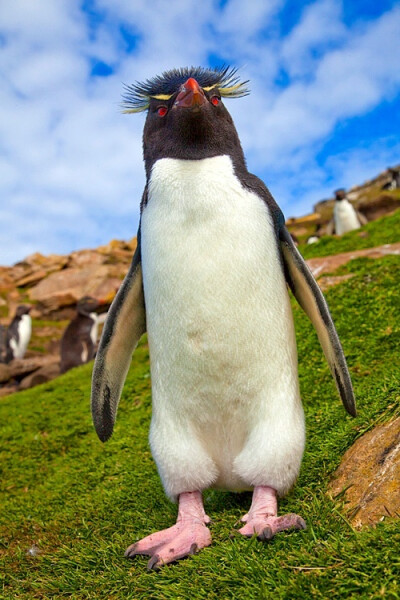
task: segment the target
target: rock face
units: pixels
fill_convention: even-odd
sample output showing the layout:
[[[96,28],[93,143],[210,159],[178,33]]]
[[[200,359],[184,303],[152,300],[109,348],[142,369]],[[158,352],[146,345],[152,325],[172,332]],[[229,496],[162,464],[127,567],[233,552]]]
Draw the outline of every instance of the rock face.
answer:
[[[56,255],[44,256],[39,253],[32,254],[12,267],[0,267],[0,307],[5,307],[0,316],[8,316],[8,321],[15,310],[16,306],[30,301],[33,305],[32,317],[36,319],[62,320],[71,318],[74,312],[71,308],[75,306],[78,300],[85,295],[89,295],[107,303],[111,303],[129,267],[136,245],[136,237],[128,242],[113,240],[107,245],[94,249],[88,249],[77,251],[65,256]]]
[[[95,249],[88,249],[77,251],[65,256],[57,255],[44,256],[39,253],[32,254],[12,267],[0,267],[0,337],[9,323],[18,305],[28,303],[32,305],[31,315],[34,320],[31,341],[25,358],[6,365],[0,363],[0,397],[22,389],[50,380],[59,375],[59,343],[68,321],[74,317],[77,301],[84,296],[90,296],[102,301],[106,308],[110,305],[128,270],[136,247],[136,237],[129,242],[113,240],[108,244]]]
[[[43,366],[37,370],[23,378],[20,383],[18,389],[23,390],[51,380],[58,376],[60,373],[60,365],[58,360],[54,362],[49,362],[49,364]]]
[[[392,421],[377,427],[363,436],[345,453],[341,465],[337,470],[329,487],[330,494],[334,497],[344,491],[344,498],[349,518],[354,527],[359,528],[377,523],[386,518],[400,516],[400,417]]]
[[[75,267],[52,273],[28,291],[30,299],[37,302],[36,313],[40,311],[41,315],[47,315],[63,307],[74,305],[84,296],[91,296],[97,299],[110,298],[114,297],[126,272],[125,265],[95,265],[89,266],[85,265],[81,268]]]
[[[57,357],[46,355],[48,356],[39,356],[28,358],[16,359],[8,364],[0,364],[0,383],[5,383],[12,379],[19,381],[28,375],[40,369],[56,362],[57,362]]]

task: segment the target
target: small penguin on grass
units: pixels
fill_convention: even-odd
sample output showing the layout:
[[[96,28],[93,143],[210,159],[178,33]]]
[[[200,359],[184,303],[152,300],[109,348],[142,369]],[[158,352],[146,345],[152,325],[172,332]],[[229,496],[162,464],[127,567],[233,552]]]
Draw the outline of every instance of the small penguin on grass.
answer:
[[[299,389],[295,335],[287,284],[314,325],[346,410],[354,417],[356,410],[351,381],[342,348],[324,297],[285,227],[285,218],[264,183],[248,171],[236,128],[221,98],[235,98],[247,95],[246,82],[240,82],[235,69],[227,67],[214,70],[195,68],[176,69],[126,89],[124,112],[148,111],[143,134],[144,157],[147,180],[142,199],[137,248],[130,269],[110,309],[101,338],[92,378],[92,416],[99,439],[106,441],[112,434],[120,395],[133,352],[142,334],[147,330],[150,356],[153,407],[149,442],[167,497],[179,503],[177,523],[168,529],[150,535],[127,548],[126,557],[150,554],[149,569],[156,569],[211,544],[210,521],[203,508],[202,490],[213,488],[235,491],[253,490],[252,503],[238,532],[267,541],[280,531],[306,528],[303,518],[295,514],[278,516],[277,501],[291,489],[299,473],[305,442],[305,423]]]
[[[31,337],[32,329],[32,320],[30,314],[31,306],[27,305],[19,305],[17,308],[16,313],[7,330],[6,337],[6,347],[5,362],[8,363],[15,359],[20,359],[24,357],[27,348]]]

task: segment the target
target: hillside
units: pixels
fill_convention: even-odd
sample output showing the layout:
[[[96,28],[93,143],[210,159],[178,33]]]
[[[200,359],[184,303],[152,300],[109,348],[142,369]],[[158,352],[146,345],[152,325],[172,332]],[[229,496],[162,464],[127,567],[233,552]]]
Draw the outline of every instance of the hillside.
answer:
[[[91,423],[89,407],[91,364],[80,367],[46,384],[3,398],[0,402],[1,513],[0,517],[1,599],[118,599],[131,600],[308,598],[400,598],[400,586],[398,582],[400,530],[396,515],[383,512],[376,527],[355,528],[343,492],[333,499],[329,493],[331,479],[346,450],[377,426],[391,421],[400,414],[400,368],[398,358],[400,342],[400,257],[394,254],[375,259],[357,258],[332,273],[341,282],[325,292],[348,360],[358,405],[357,419],[345,415],[311,324],[293,301],[299,356],[299,376],[307,423],[307,445],[299,481],[289,496],[280,503],[280,511],[301,513],[309,526],[306,531],[276,536],[269,544],[245,539],[234,533],[238,520],[249,505],[250,495],[208,491],[205,495],[205,507],[212,520],[213,544],[199,554],[156,572],[146,572],[146,557],[127,560],[122,556],[127,545],[153,531],[170,526],[174,521],[177,509],[165,498],[148,445],[151,400],[148,352],[145,336],[136,351],[123,393],[114,435],[105,446],[98,441]],[[400,241],[400,211],[366,226],[367,238],[357,232],[316,244],[324,251],[324,244],[330,244],[330,254],[362,247]],[[398,495],[398,480],[393,490]]]

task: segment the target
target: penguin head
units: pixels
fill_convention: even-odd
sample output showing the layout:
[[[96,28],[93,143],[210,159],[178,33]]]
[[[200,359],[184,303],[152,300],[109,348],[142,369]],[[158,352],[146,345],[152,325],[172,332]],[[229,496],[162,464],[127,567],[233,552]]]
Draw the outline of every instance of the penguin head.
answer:
[[[30,313],[32,307],[28,305],[19,305],[16,310],[16,317],[21,317]]]
[[[91,313],[95,312],[99,305],[99,301],[93,297],[87,296],[83,296],[85,297],[80,298],[77,304],[77,310],[78,314],[81,314],[86,316]]]
[[[339,188],[341,189],[337,189],[334,193],[335,193],[335,200],[338,201],[344,200],[346,197],[346,192],[344,188]]]
[[[147,174],[155,161],[161,158],[173,158],[193,160],[229,154],[235,163],[244,164],[244,157],[239,138],[232,119],[222,100],[225,97],[240,97],[248,94],[245,82],[240,82],[236,74],[236,70],[228,67],[213,70],[198,68],[174,69],[142,84],[136,84],[127,87],[123,105],[126,112],[148,111],[143,134],[143,148]]]

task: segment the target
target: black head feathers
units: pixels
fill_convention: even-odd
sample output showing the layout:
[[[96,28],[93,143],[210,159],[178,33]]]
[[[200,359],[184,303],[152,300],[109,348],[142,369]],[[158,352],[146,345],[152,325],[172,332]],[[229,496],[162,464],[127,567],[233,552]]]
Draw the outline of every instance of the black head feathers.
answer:
[[[144,111],[148,109],[151,98],[162,100],[169,100],[178,90],[181,85],[185,83],[188,78],[193,77],[206,92],[216,87],[222,97],[236,98],[248,95],[249,91],[246,85],[248,81],[241,82],[237,74],[237,69],[227,66],[223,66],[215,69],[208,69],[201,67],[195,67],[175,69],[162,73],[162,75],[149,79],[142,83],[137,83],[125,86],[126,90],[123,96],[122,108],[124,113],[134,113]]]

